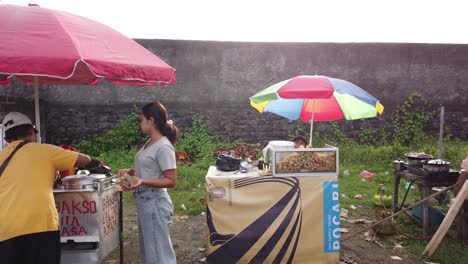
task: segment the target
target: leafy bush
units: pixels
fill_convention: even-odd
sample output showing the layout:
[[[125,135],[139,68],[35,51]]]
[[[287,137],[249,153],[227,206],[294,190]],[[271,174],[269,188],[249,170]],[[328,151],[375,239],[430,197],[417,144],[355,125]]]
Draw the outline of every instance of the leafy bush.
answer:
[[[139,110],[135,107],[127,118],[111,130],[93,138],[83,140],[75,146],[81,152],[94,156],[98,156],[109,151],[120,151],[124,150],[127,151],[136,143],[144,138],[144,137],[139,128]]]
[[[310,123],[307,123],[300,120],[296,120],[291,131],[288,134],[288,138],[289,140],[293,140],[296,136],[302,136],[308,139],[310,135]]]
[[[191,128],[185,130],[183,134],[179,139],[176,145],[176,150],[181,151],[187,151],[191,159],[196,162],[195,166],[202,168],[207,168],[214,163],[215,159],[214,151],[219,143],[219,139],[216,137],[209,134],[209,129],[202,117],[194,117],[193,119]]]
[[[429,120],[434,117],[435,113],[434,111],[430,110],[430,106],[426,99],[417,93],[412,93],[405,102],[397,107],[395,114],[394,126],[393,141],[395,144],[410,145],[416,145],[422,143],[425,139],[424,128]]]
[[[116,172],[120,169],[127,168],[133,168],[134,166],[134,159],[137,152],[137,149],[133,148],[129,151],[115,150],[113,150],[101,153],[97,158],[103,161],[109,166],[112,168],[113,173],[118,173]]]

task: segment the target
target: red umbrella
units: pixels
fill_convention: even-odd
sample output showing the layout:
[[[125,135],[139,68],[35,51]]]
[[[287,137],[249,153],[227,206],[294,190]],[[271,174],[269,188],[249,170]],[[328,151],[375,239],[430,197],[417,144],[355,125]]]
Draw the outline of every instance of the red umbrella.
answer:
[[[115,84],[148,85],[160,84],[165,85],[175,82],[175,70],[155,55],[133,40],[102,24],[88,19],[65,12],[43,8],[36,5],[25,7],[10,5],[0,5],[0,84],[7,84],[13,76],[22,81],[35,84],[36,122],[39,129],[40,121],[38,106],[38,83],[55,84],[96,84],[99,79],[105,79]]]

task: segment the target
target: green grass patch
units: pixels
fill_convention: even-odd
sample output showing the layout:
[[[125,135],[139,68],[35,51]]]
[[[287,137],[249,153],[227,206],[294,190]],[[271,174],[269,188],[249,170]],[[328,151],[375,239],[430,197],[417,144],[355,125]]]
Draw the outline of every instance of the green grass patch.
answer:
[[[404,154],[411,151],[428,153],[437,158],[438,150],[438,138],[423,133],[424,126],[433,114],[420,96],[413,95],[398,109],[393,134],[393,139],[389,138],[385,130],[375,131],[368,129],[363,129],[356,140],[346,137],[336,122],[331,123],[331,133],[326,138],[314,133],[314,146],[322,146],[325,142],[339,147],[340,171],[339,177],[340,199],[340,206],[348,210],[349,217],[373,220],[382,207],[375,205],[372,199],[383,187],[390,195],[393,191],[393,160],[405,158]],[[176,150],[186,151],[195,163],[191,165],[178,165],[177,174],[177,186],[169,191],[174,205],[175,213],[180,215],[199,214],[207,209],[200,200],[206,198],[205,176],[209,166],[215,164],[215,150],[220,147],[230,148],[243,142],[223,142],[217,137],[211,135],[203,119],[195,117],[191,127],[186,129],[176,145]],[[136,151],[133,146],[142,139],[137,129],[137,113],[133,114],[114,130],[94,139],[83,141],[78,147],[81,151],[97,156],[112,168],[114,173],[119,169],[133,167],[134,158]],[[426,260],[444,263],[462,263],[468,259],[468,249],[456,237],[452,231],[442,242],[433,256]],[[451,138],[450,132],[445,134],[442,158],[451,161],[451,169],[458,169],[460,163],[468,153],[467,141]],[[402,215],[397,220],[401,231],[417,237],[422,235],[421,229],[406,216]],[[408,240],[403,242],[404,250],[419,256],[429,241]],[[308,137],[308,125],[298,121],[288,137],[300,134]],[[419,189],[410,190],[406,203],[411,204],[420,198]],[[359,175],[363,169],[377,174],[373,179],[363,181]],[[405,193],[405,183],[403,179],[400,183],[399,196],[401,201]],[[125,192],[124,197],[125,205],[134,201],[130,192]],[[386,237],[383,241],[392,242],[393,237]],[[363,198],[354,198],[359,194]],[[392,211],[391,205],[387,210]]]
[[[175,213],[181,215],[194,214],[198,214],[206,210],[204,204],[200,202],[200,199],[206,199],[205,182],[205,176],[207,171],[203,169],[199,169],[191,167],[185,166],[178,166],[177,171],[177,185],[174,189],[170,189],[169,193],[173,202]],[[182,208],[182,204],[186,208],[184,209]]]

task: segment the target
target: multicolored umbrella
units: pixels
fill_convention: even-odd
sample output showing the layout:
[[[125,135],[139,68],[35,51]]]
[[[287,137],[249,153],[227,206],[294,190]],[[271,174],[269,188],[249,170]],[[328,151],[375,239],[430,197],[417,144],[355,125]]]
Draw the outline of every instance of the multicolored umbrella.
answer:
[[[310,144],[312,144],[313,121],[333,121],[342,119],[351,120],[374,117],[383,112],[384,108],[382,104],[375,98],[357,86],[349,82],[343,80],[322,76],[297,76],[297,77],[277,83],[261,91],[250,98],[251,105],[260,112],[270,112],[292,120],[300,119],[311,124],[311,129]]]

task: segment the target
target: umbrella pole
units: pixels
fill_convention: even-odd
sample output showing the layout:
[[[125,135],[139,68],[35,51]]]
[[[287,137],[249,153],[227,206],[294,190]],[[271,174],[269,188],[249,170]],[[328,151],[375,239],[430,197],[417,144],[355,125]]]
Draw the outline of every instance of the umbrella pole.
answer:
[[[35,109],[35,116],[36,128],[38,132],[36,136],[36,139],[38,143],[41,143],[41,131],[40,124],[41,124],[40,120],[40,116],[39,97],[39,81],[37,76],[34,76],[34,89]]]
[[[442,157],[443,140],[444,128],[444,106],[441,107],[440,120],[440,129],[439,138],[438,155],[438,159],[441,159]]]
[[[314,114],[315,111],[314,107],[315,109],[315,100],[312,100],[312,117],[310,123],[311,124],[310,131],[310,135],[309,144],[312,148],[312,144],[313,130]]]
[[[124,238],[123,219],[123,193],[121,190],[119,193],[119,250],[119,258],[120,256],[119,263],[122,264],[123,264],[123,246]]]

